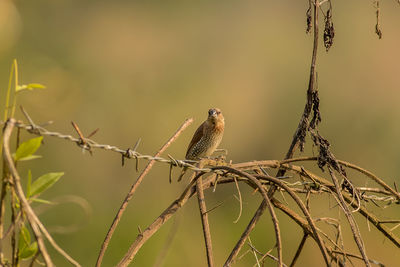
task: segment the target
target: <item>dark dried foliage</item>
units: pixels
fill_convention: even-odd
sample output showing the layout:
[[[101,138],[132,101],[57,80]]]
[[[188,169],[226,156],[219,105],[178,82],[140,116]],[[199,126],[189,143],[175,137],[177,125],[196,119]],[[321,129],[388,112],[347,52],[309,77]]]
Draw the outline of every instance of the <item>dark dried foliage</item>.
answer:
[[[376,19],[375,32],[378,36],[379,39],[381,39],[383,35],[381,30],[380,23],[380,4],[379,0],[377,0],[375,1],[376,15]]]
[[[308,10],[306,12],[306,32],[307,34],[311,32],[312,24],[311,9],[311,5],[310,3]]]
[[[325,21],[324,36],[324,45],[326,49],[327,52],[333,44],[333,41],[335,33],[333,24],[332,19],[332,15],[331,8],[329,8],[325,17]]]
[[[299,124],[297,132],[296,134],[298,138],[299,147],[301,152],[305,151],[304,150],[304,146],[306,141],[305,139],[306,139],[308,124],[308,118],[304,116],[302,120],[300,126]]]
[[[322,120],[319,108],[320,101],[319,97],[318,92],[316,89],[312,94],[312,104],[313,116],[309,126],[311,130],[312,129],[316,129],[317,126],[321,121]]]
[[[330,150],[330,144],[328,140],[321,136],[318,130],[310,130],[311,138],[315,146],[317,146],[319,151],[318,159],[317,161],[319,168],[323,169],[326,165],[328,165],[332,167],[341,174],[345,177],[347,177],[345,170],[338,162],[334,155],[333,154]]]

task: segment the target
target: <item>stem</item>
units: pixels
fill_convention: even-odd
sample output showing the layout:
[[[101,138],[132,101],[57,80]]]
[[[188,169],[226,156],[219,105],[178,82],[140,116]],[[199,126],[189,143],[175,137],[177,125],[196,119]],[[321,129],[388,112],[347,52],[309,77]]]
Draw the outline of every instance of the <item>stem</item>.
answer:
[[[154,164],[155,160],[154,159],[149,161],[149,162],[143,171],[139,176],[131,188],[120,207],[109,229],[103,242],[97,259],[96,266],[97,267],[101,266],[102,261],[106,250],[108,247],[109,243],[116,228],[129,202],[132,198],[136,190],[139,186],[143,180]],[[161,155],[176,139],[183,131],[188,126],[193,122],[193,119],[189,119],[184,122],[171,138],[167,141],[155,155],[156,158]]]

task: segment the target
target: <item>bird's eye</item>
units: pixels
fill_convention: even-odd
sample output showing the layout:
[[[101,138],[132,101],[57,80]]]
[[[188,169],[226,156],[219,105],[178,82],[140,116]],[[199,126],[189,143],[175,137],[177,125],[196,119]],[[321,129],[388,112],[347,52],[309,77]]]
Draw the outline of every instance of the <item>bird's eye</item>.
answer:
[[[211,116],[215,114],[217,112],[213,109],[210,109],[208,112],[209,116]]]

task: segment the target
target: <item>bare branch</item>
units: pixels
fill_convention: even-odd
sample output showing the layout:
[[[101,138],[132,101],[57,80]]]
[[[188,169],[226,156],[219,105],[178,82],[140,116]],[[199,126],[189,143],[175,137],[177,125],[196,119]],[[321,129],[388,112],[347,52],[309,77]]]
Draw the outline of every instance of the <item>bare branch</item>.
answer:
[[[106,250],[114,232],[124,212],[129,202],[132,198],[136,190],[139,186],[144,178],[150,170],[156,161],[153,159],[149,161],[146,167],[140,175],[132,186],[130,190],[124,200],[113,221],[107,233],[100,250],[99,255],[97,259],[96,265],[97,267],[101,266],[102,260],[104,256]],[[155,155],[154,158],[159,157],[178,137],[193,121],[193,119],[189,119],[184,122],[169,140],[165,143]]]
[[[208,266],[210,267],[214,266],[213,254],[212,249],[212,244],[211,233],[209,224],[208,219],[208,215],[203,188],[202,179],[201,175],[197,180],[196,183],[196,189],[199,207],[203,230],[205,242]],[[199,164],[199,168],[202,168],[204,164],[202,160]]]
[[[267,206],[267,202],[264,198],[248,225],[233,249],[230,254],[224,265],[225,266],[229,266],[230,263],[234,261],[244,244],[246,239],[254,228],[256,224],[265,210]]]
[[[293,259],[290,265],[290,267],[293,267],[295,264],[303,248],[308,236],[308,234],[304,233],[304,234],[301,241],[300,242],[300,243]]]
[[[175,212],[179,210],[196,191],[196,185],[195,187],[196,180],[205,173],[199,173],[189,184],[180,196],[180,197],[170,204],[168,208],[164,210],[160,216],[156,218],[154,222],[138,235],[135,241],[131,245],[128,251],[118,264],[117,266],[127,266],[133,259],[136,254],[146,241],[155,233],[160,229],[162,225],[168,221],[174,214]],[[210,186],[211,180],[208,179],[207,182],[203,182],[203,186],[208,187]]]
[[[281,242],[280,231],[277,217],[273,208],[269,197],[262,184],[254,176],[236,169],[226,166],[216,166],[218,167],[213,167],[214,171],[220,169],[229,171],[229,172],[239,176],[248,178],[253,184],[257,186],[264,199],[263,202],[265,201],[271,215],[272,220],[274,227],[276,237],[278,256],[278,266],[282,267],[283,262],[282,261],[282,246]],[[254,217],[251,222],[242,235],[235,247],[226,261],[224,266],[229,266],[234,260],[250,233],[252,229],[254,229],[255,224],[256,223],[252,224]],[[258,221],[259,217],[254,218]]]
[[[207,209],[205,204],[204,193],[202,189],[202,178],[200,177],[197,181],[197,185],[196,187],[198,199],[200,213],[202,221],[203,230],[205,242],[206,251],[208,266],[212,267],[214,264],[212,248],[212,243],[210,227],[208,221],[208,214]]]
[[[328,169],[335,187],[337,196],[339,200],[339,203],[347,218],[353,233],[354,239],[358,247],[363,258],[364,262],[366,266],[370,266],[367,255],[365,249],[364,243],[361,237],[361,234],[357,224],[352,214],[345,203],[344,199],[339,186],[339,183],[333,172],[333,171],[329,165]],[[356,208],[360,208],[359,206]]]
[[[242,214],[242,208],[243,204],[242,201],[242,197],[239,185],[237,181],[237,178],[235,177],[233,177],[237,191],[238,191],[239,210],[239,213],[237,219],[233,222],[236,223],[239,221],[239,220]]]

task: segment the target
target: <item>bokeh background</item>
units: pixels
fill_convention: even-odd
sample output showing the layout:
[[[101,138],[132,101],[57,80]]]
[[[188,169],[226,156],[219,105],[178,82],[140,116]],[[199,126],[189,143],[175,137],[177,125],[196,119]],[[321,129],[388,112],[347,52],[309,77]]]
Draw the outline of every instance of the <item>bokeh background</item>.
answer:
[[[48,89],[21,94],[19,101],[37,122],[54,121],[50,129],[64,133],[75,134],[69,121],[76,121],[84,133],[100,128],[94,140],[127,148],[142,137],[139,152],[153,155],[186,118],[193,117],[195,122],[167,152],[177,158],[183,158],[188,143],[197,126],[204,120],[210,107],[221,107],[226,119],[226,129],[222,147],[229,150],[228,159],[234,162],[267,159],[283,159],[304,107],[313,37],[305,33],[308,1],[74,1],[57,0],[18,1],[0,0],[0,98],[3,106],[11,63],[14,57],[19,61],[20,83],[38,82],[46,85]],[[390,185],[399,178],[400,94],[399,62],[400,58],[400,6],[394,1],[381,1],[381,21],[383,39],[379,41],[375,33],[375,10],[371,1],[333,2],[333,20],[336,32],[333,48],[327,54],[321,43],[318,55],[318,82],[320,93],[322,118],[321,133],[331,141],[333,151],[338,158],[358,164],[381,176]],[[64,202],[42,213],[41,218],[53,232],[55,239],[69,253],[85,266],[94,266],[101,243],[116,212],[137,175],[133,160],[122,168],[119,155],[102,151],[83,154],[77,146],[59,139],[45,138],[45,145],[38,151],[44,158],[20,165],[23,177],[30,168],[35,178],[49,171],[65,171],[65,176],[42,197],[49,200],[71,195],[84,199],[90,205],[91,213],[87,217],[80,206],[70,202]],[[143,229],[175,199],[186,182],[168,184],[168,166],[157,163],[132,200],[111,242],[104,260],[104,266],[113,266],[122,257],[137,234],[138,225]],[[170,230],[176,228],[176,235],[160,266],[206,266],[206,261],[197,201],[193,198],[184,208],[144,245],[136,257],[133,266],[153,266],[158,260]],[[207,207],[224,204],[209,214],[217,266],[223,263],[262,199],[242,183],[243,213],[238,223],[234,224],[239,208],[234,185],[219,186],[215,193],[206,192]],[[358,218],[369,256],[391,266],[398,264],[400,257],[398,249],[376,232],[363,218]],[[289,263],[302,236],[301,230],[278,211],[281,224],[285,259]],[[334,206],[334,199],[315,199],[311,209],[315,217],[335,216],[343,220],[346,246],[357,253],[343,217]],[[265,214],[251,236],[254,245],[264,253],[274,246],[275,241],[269,215]],[[324,262],[313,242],[307,242],[298,266],[318,266]],[[385,219],[400,217],[399,208],[376,209],[375,213]],[[252,266],[255,262],[253,254],[247,253],[235,266]],[[58,266],[69,266],[54,250],[49,249]],[[363,177],[350,173],[358,185],[373,185]],[[305,156],[317,153],[308,141]],[[75,232],[59,231],[76,224],[80,226]],[[314,164],[304,164],[316,171]],[[146,162],[141,161],[139,167],[143,168]],[[267,259],[267,266],[275,264]],[[32,137],[24,132],[23,138]]]

